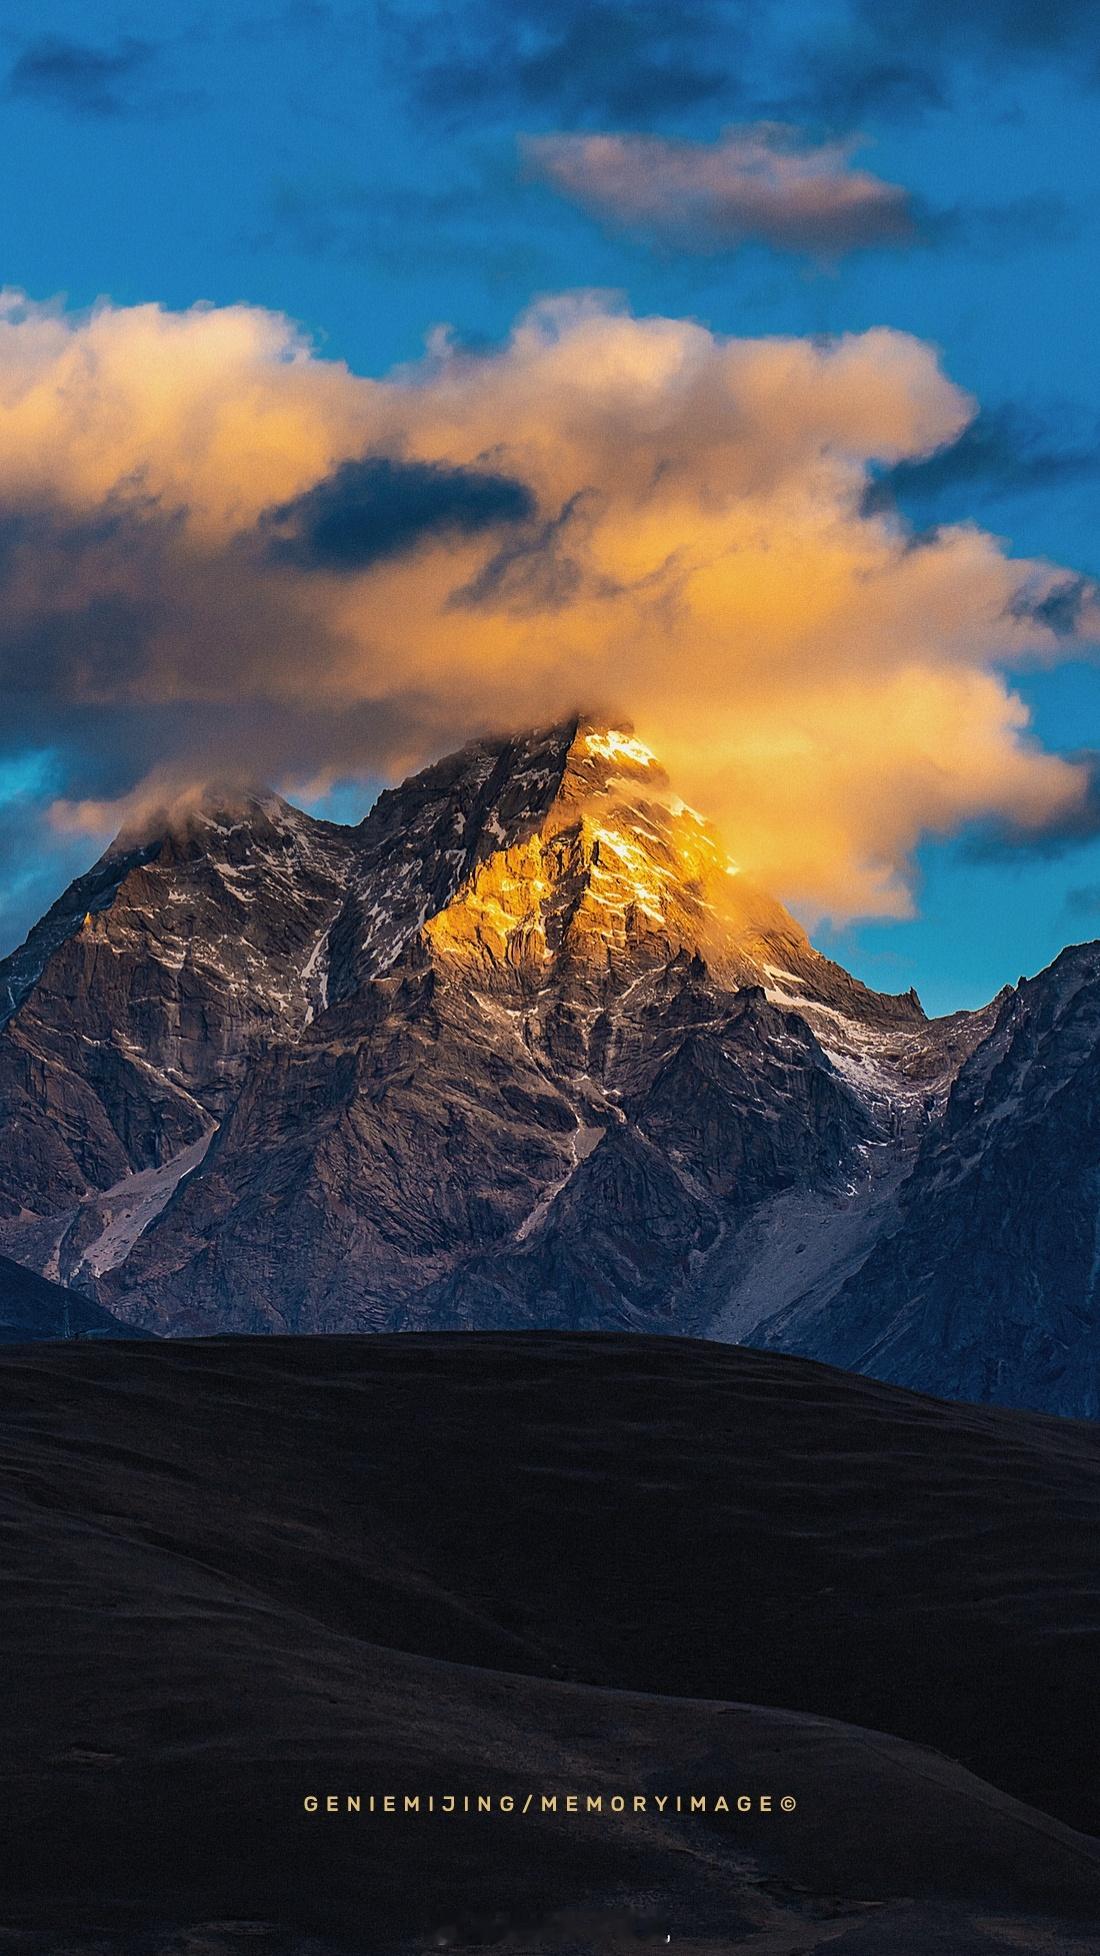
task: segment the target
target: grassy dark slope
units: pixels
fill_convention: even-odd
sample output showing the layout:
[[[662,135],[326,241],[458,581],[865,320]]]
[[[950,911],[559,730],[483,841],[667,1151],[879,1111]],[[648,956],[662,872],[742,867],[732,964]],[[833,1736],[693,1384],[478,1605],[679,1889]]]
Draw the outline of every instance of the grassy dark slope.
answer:
[[[920,1909],[1062,1909],[1100,1920],[1100,1851],[1004,1794],[1091,1831],[1100,1825],[1095,1772],[1100,1611],[1100,1436],[1088,1426],[938,1403],[790,1358],[671,1340],[531,1334],[25,1347],[0,1354],[0,1487],[6,1581],[0,1628],[0,1799],[11,1822],[4,1863],[11,1948],[53,1951],[48,1922],[100,1925],[238,1912],[341,1936],[370,1951],[441,1926],[632,1898],[706,1940],[770,1951],[815,1949],[828,1919],[833,1949],[985,1949],[951,1912],[944,1944],[921,1940]],[[302,1818],[304,1792],[547,1790],[792,1792],[798,1812],[733,1824],[672,1819],[378,1822]],[[999,1789],[909,1745],[822,1722],[839,1719],[940,1749]]]

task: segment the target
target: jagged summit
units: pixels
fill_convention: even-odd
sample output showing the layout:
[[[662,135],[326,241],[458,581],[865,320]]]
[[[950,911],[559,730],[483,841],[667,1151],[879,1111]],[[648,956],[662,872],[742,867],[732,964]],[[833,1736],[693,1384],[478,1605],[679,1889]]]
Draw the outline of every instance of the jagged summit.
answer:
[[[292,817],[296,812],[281,796],[261,782],[214,781],[166,794],[159,801],[149,796],[127,817],[106,854],[126,853],[136,847],[159,845],[173,836],[178,839],[194,834],[228,833],[237,826]]]
[[[699,1329],[725,1299],[747,1223],[796,1187],[829,1206],[893,1162],[891,1137],[908,1137],[967,1049],[965,1026],[943,1038],[913,999],[878,996],[815,951],[797,922],[739,868],[710,824],[679,797],[657,758],[628,726],[578,714],[550,727],[477,739],[387,791],[355,826],[319,821],[265,790],[220,792],[176,806],[149,830],[121,836],[0,970],[12,1003],[0,1045],[0,1248],[150,1330],[331,1329],[409,1322],[670,1322]]]
[[[914,1028],[925,1020],[915,993],[896,998],[872,993],[814,950],[800,924],[732,861],[714,827],[679,797],[659,761],[627,723],[579,714],[547,728],[477,740],[384,793],[354,833],[357,858],[349,898],[325,948],[328,1002],[348,1001],[417,943],[441,965],[476,971],[483,983],[537,988],[559,978],[589,986],[631,977],[685,951],[702,955],[724,985],[760,984],[785,1000],[883,1026]]]
[[[540,981],[559,963],[593,977],[611,967],[663,962],[681,950],[700,951],[730,980],[759,978],[768,954],[802,964],[813,957],[806,936],[781,906],[742,877],[713,829],[675,794],[663,767],[629,727],[581,717],[552,733],[534,777],[535,791],[511,816],[484,835],[472,871],[426,927],[432,948],[443,955],[468,958],[489,974],[505,966]]]
[[[860,1062],[864,1040],[891,1028],[908,1037],[925,1024],[915,1001],[876,996],[817,953],[787,911],[737,870],[711,826],[676,795],[656,757],[627,726],[580,715],[546,728],[476,740],[384,793],[357,826],[318,821],[268,790],[231,788],[182,799],[137,830],[123,831],[90,872],[72,884],[0,971],[0,1094],[9,1118],[0,1142],[0,1215],[26,1222],[165,1167],[204,1145],[233,1104],[255,1058],[273,1046],[334,1036],[332,1013],[371,1016],[378,980],[427,967],[445,982],[492,996],[503,1013],[535,1011],[524,1036],[548,1049],[586,1051],[600,1013],[628,994],[640,1008],[661,974],[683,957],[700,959],[723,990],[760,985],[777,1005],[797,1008],[824,1042]]]
[[[312,818],[266,788],[218,787],[181,798],[123,830],[88,874],[74,882],[16,952],[0,963],[0,1025],[15,1012],[60,948],[87,931],[113,941],[128,919],[146,918],[154,956],[168,878],[183,961],[218,964],[223,937],[255,946],[262,959],[272,950],[264,923],[300,885],[324,884],[330,913],[308,949],[308,971],[281,974],[279,987],[308,1023],[328,1006],[348,1001],[418,943],[436,961],[475,968],[493,982],[541,984],[558,972],[588,984],[661,963],[681,950],[701,954],[725,985],[760,983],[779,999],[905,1028],[923,1022],[918,1000],[873,994],[816,952],[785,908],[738,869],[712,826],[676,794],[665,770],[628,724],[578,714],[546,728],[476,740],[383,793],[359,825],[345,826]]]

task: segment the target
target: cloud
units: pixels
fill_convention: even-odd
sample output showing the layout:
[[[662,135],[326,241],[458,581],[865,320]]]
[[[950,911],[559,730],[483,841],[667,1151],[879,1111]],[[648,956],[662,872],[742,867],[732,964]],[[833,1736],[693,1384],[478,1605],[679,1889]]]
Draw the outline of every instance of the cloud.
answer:
[[[865,492],[863,506],[867,515],[901,506],[911,509],[935,508],[961,492],[971,497],[1025,493],[1100,474],[1100,428],[1094,428],[1086,442],[1064,425],[1067,417],[1055,410],[1043,414],[1008,403],[994,408],[982,409],[954,441],[930,455],[905,459],[876,474]]]
[[[1066,893],[1064,908],[1070,916],[1092,918],[1100,914],[1100,884],[1093,883],[1070,888]]]
[[[665,758],[683,793],[723,822],[738,860],[808,913],[904,914],[912,853],[921,836],[999,826],[1023,844],[1091,828],[1094,783],[1089,761],[1043,751],[1008,676],[1013,668],[1081,656],[1099,626],[1094,588],[1068,568],[1014,558],[971,521],[941,526],[920,542],[896,511],[866,508],[870,473],[948,451],[974,419],[975,403],[944,376],[931,347],[885,328],[829,340],[724,338],[689,320],[633,317],[597,295],[546,301],[520,318],[506,343],[476,352],[436,333],[422,361],[372,380],[318,355],[287,320],[255,308],[113,308],[72,316],[10,296],[0,306],[0,679],[11,746],[51,745],[63,758],[54,821],[99,829],[214,780],[267,778],[285,790],[354,778],[392,778],[486,728],[543,723],[581,708],[624,714]]]
[[[158,50],[146,40],[125,36],[110,47],[100,47],[52,34],[41,34],[26,43],[8,73],[8,90],[11,95],[45,101],[78,115],[109,118],[130,114],[135,102],[134,89],[141,90],[155,65]]]
[[[1094,0],[983,0],[980,6],[960,9],[955,0],[857,0],[854,18],[891,46],[920,46],[922,37],[936,44],[947,45],[960,53],[993,55],[1031,60],[1036,54],[1100,50],[1100,22]]]
[[[1070,243],[1079,236],[1082,228],[1080,216],[1064,198],[1048,193],[1035,192],[996,204],[977,204],[959,209],[941,220],[944,232],[955,236],[972,253],[995,259],[1014,255],[1021,250]]]
[[[776,247],[830,259],[860,247],[913,243],[918,228],[907,192],[851,165],[852,141],[809,145],[796,130],[784,125],[760,123],[727,129],[717,142],[703,143],[636,134],[556,135],[528,138],[523,147],[530,168],[561,193],[614,224],[660,241],[703,252],[735,249],[752,239]]]
[[[998,861],[1028,855],[1046,860],[1057,860],[1100,835],[1100,750],[1084,749],[1066,757],[1077,769],[1083,785],[1082,791],[1072,804],[1037,827],[1021,824],[1009,811],[984,823],[967,839],[964,852],[972,861]],[[1072,907],[1073,892],[1067,896],[1067,904]]]
[[[743,8],[729,0],[557,0],[552,9],[535,0],[483,0],[443,12],[429,0],[392,0],[382,11],[392,57],[418,105],[432,117],[459,120],[512,108],[551,109],[571,121],[613,118],[643,124],[669,113],[689,111],[730,96],[732,69],[744,37]]]
[[[560,0],[551,8],[532,0],[460,0],[443,10],[429,0],[384,0],[381,10],[390,59],[408,98],[430,128],[513,118],[529,128],[536,117],[572,131],[617,125],[646,131],[705,113],[812,119],[832,130],[860,127],[868,117],[920,117],[948,106],[981,74],[1028,73],[1040,62],[1054,64],[1089,87],[1100,81],[1100,13],[1095,0],[984,0],[967,8],[952,0],[853,0],[808,10],[796,4],[753,8],[743,0]]]
[[[1088,87],[1100,81],[1100,13],[1093,0],[985,0],[967,8],[952,0],[855,0],[846,11],[805,37],[800,48],[783,63],[787,86],[780,92],[791,113],[823,113],[844,125],[876,113],[895,119],[943,108],[957,95],[966,70],[998,74],[1034,70],[1037,61],[1056,63]]]
[[[1096,619],[1098,586],[1095,580],[1079,575],[1066,575],[1036,595],[1024,591],[1014,601],[1014,612],[1023,619],[1038,622],[1060,638],[1073,641],[1087,634],[1090,619]]]
[[[350,573],[410,552],[430,538],[472,536],[532,517],[536,506],[530,490],[517,478],[473,467],[453,467],[426,461],[402,461],[382,454],[344,462],[318,484],[265,515],[272,560],[308,568]]]
[[[527,524],[493,553],[467,585],[452,593],[452,606],[498,608],[521,613],[549,612],[564,607],[579,593],[586,579],[580,553],[603,501],[597,492],[582,489],[569,497],[555,516]],[[605,584],[607,595],[615,588]]]
[[[279,180],[273,188],[264,222],[251,240],[254,250],[290,248],[312,258],[363,263],[397,273],[449,270],[458,278],[475,273],[496,286],[524,287],[545,284],[546,257],[530,226],[517,219],[515,169],[497,170],[486,158],[474,158],[461,170],[449,163],[449,181],[442,189],[374,178],[369,183],[338,174]]]
[[[856,37],[839,43],[826,40],[807,45],[792,65],[780,97],[785,112],[795,115],[826,115],[842,128],[857,125],[874,114],[889,122],[918,117],[947,106],[948,76],[938,50],[926,41],[915,43],[925,51],[915,55],[908,49],[895,50],[877,40]]]

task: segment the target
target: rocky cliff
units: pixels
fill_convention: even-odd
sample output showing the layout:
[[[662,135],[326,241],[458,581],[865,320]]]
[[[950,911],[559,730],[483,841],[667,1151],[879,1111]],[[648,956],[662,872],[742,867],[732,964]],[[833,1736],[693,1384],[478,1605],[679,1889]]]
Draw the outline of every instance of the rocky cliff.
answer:
[[[809,1309],[803,1301],[768,1325],[761,1343],[809,1351],[836,1364],[949,1397],[1038,1406],[1091,1418],[1100,1417],[1100,944],[1069,947],[1037,980],[1025,981],[1002,999],[989,1035],[960,1070],[941,1119],[927,1133],[911,1175],[900,1189],[897,1223],[828,1302]]]

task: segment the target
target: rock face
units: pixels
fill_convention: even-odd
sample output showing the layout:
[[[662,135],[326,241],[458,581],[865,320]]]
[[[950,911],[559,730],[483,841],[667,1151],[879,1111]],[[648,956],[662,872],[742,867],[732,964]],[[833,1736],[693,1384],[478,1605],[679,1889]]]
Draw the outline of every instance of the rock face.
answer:
[[[340,830],[305,817],[273,796],[189,815],[160,835],[135,845],[116,844],[92,872],[73,886],[0,971],[0,997],[11,1000],[0,1042],[0,1218],[12,1243],[51,1276],[69,1276],[78,1266],[71,1251],[61,1256],[61,1239],[73,1226],[86,1239],[96,1197],[139,1175],[191,1160],[233,1102],[254,1055],[281,1032],[293,1037],[318,1001],[317,951],[342,895],[346,844]]]
[[[911,1176],[900,1191],[898,1223],[822,1311],[785,1313],[769,1326],[763,1343],[808,1350],[839,1365],[949,1397],[1037,1406],[1079,1416],[1100,1417],[1100,944],[1069,947],[1036,981],[1024,981],[1003,1000],[992,1031],[960,1070],[941,1121],[928,1133]]]
[[[1100,953],[1085,949],[984,1011],[928,1022],[914,996],[876,995],[817,952],[787,911],[736,869],[710,826],[678,798],[655,758],[627,730],[582,720],[524,735],[477,742],[383,795],[358,828],[316,822],[268,794],[211,806],[114,846],[0,968],[0,997],[10,1001],[0,1043],[0,1248],[87,1294],[129,1323],[162,1333],[533,1326],[672,1330],[788,1347],[929,1389],[1095,1412],[1092,1241],[1097,1208],[1087,970]],[[1025,1170],[1041,1158],[1073,1211],[1073,1254],[1037,1210]]]

